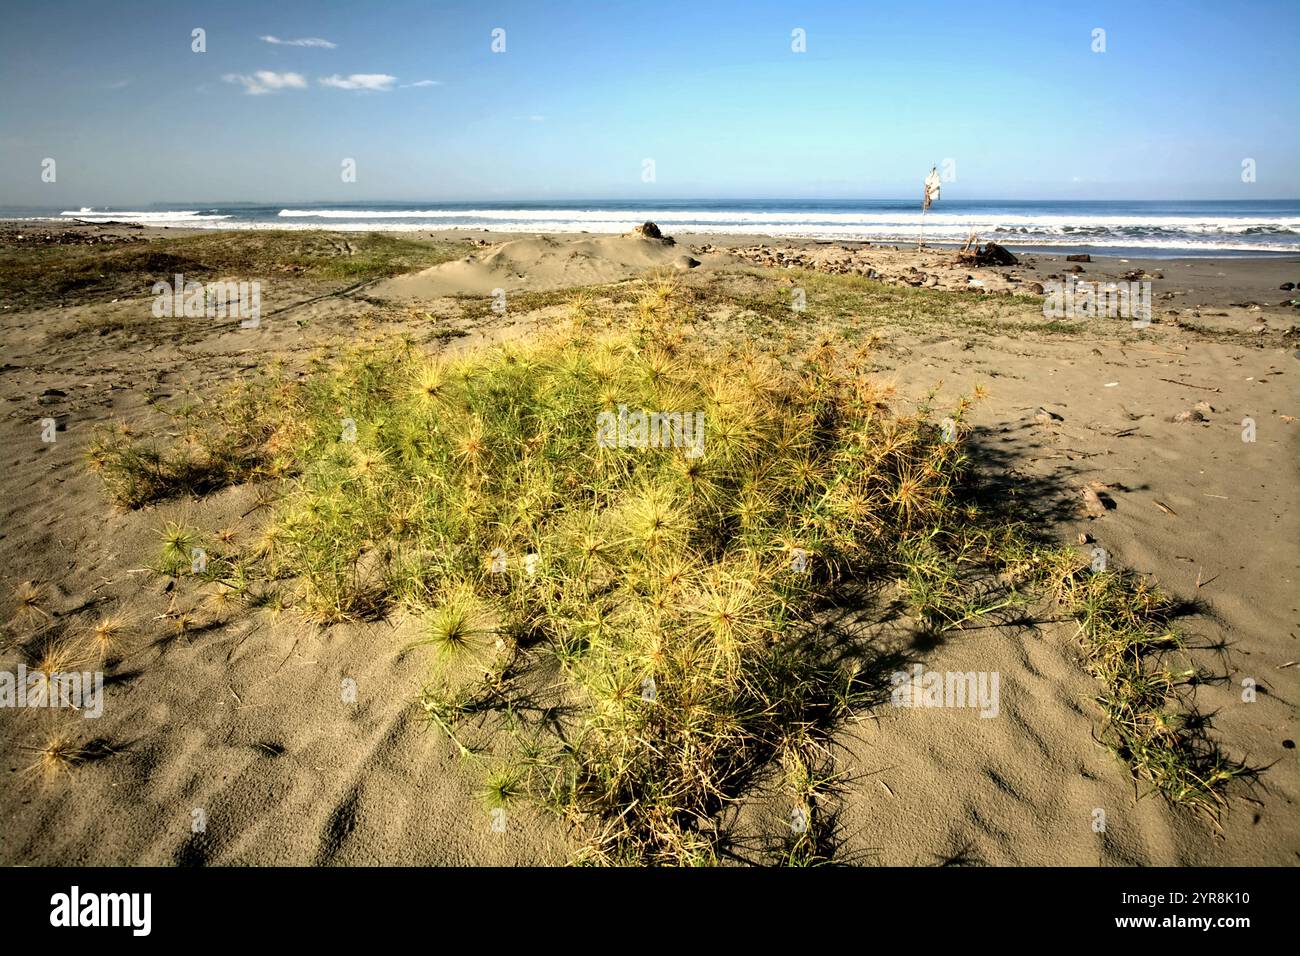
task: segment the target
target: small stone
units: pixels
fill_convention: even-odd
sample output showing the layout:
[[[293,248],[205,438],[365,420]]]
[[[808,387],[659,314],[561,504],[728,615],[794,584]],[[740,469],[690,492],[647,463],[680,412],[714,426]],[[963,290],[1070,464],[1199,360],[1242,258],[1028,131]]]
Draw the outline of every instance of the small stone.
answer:
[[[1096,491],[1089,487],[1083,487],[1082,492],[1085,507],[1089,515],[1095,518],[1102,516],[1106,513],[1106,507],[1099,496]]]

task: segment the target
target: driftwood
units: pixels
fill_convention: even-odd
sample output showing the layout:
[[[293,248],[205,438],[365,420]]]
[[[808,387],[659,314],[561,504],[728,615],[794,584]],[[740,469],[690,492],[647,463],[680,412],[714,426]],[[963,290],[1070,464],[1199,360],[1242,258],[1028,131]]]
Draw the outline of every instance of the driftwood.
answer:
[[[82,225],[105,226],[113,226],[137,229],[144,229],[143,225],[139,223],[111,220],[93,222],[88,220],[71,217],[71,221]]]
[[[978,236],[972,233],[957,252],[957,262],[963,265],[986,266],[1003,266],[1018,265],[1018,260],[1009,250],[997,243],[990,241],[980,246]]]
[[[675,245],[675,240],[671,237],[664,235],[655,222],[649,221],[637,226],[629,233],[625,233],[624,236],[630,236],[635,235],[645,238],[659,240],[668,245]]]

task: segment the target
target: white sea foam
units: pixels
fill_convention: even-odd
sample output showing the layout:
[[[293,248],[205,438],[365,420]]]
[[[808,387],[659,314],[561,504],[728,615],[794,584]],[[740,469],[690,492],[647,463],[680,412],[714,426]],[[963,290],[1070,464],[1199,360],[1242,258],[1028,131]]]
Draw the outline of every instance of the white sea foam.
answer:
[[[162,226],[221,221],[232,218],[227,214],[204,213],[196,210],[188,211],[167,211],[163,212],[135,211],[111,211],[97,210],[91,207],[84,207],[77,211],[63,211],[59,215],[93,223],[127,222]]]
[[[143,225],[235,230],[268,229],[379,232],[488,229],[497,233],[621,234],[650,219],[677,232],[891,242],[915,242],[922,222],[919,210],[858,211],[854,212],[725,210],[602,209],[595,206],[584,209],[437,208],[415,209],[281,209],[274,219],[198,210],[170,211],[111,211],[89,207],[61,215],[92,222],[124,221]],[[1210,254],[1221,252],[1300,252],[1300,216],[1208,216],[1056,214],[931,213],[925,217],[924,236],[930,242],[961,242],[972,233],[1013,246],[1119,247],[1154,250],[1185,250]]]
[[[400,210],[280,209],[279,218],[372,219],[460,219],[520,222],[555,221],[602,224],[613,221],[639,223],[650,219],[656,222],[749,225],[804,225],[917,226],[921,220],[920,211],[855,212],[832,213],[815,211],[792,213],[753,211],[642,210],[492,209],[424,209]],[[932,213],[925,215],[926,226],[970,226],[1015,228],[1024,227],[1036,230],[1166,228],[1182,231],[1237,232],[1263,228],[1300,231],[1300,217],[1220,217],[1204,220],[1173,216],[1029,215],[1005,214],[996,217]]]

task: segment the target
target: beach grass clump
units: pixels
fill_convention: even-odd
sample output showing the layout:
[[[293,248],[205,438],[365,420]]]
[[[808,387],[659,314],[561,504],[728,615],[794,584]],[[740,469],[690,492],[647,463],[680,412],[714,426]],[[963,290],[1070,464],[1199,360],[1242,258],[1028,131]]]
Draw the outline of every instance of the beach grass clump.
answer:
[[[472,755],[457,725],[491,711],[525,723],[541,672],[557,696],[558,734],[526,726],[510,736],[527,743],[485,785],[486,801],[500,805],[521,791],[590,830],[587,859],[606,862],[699,863],[716,859],[717,837],[707,823],[770,767],[822,765],[817,753],[829,729],[878,689],[849,648],[818,627],[818,614],[852,583],[897,578],[909,544],[922,539],[945,510],[964,460],[957,428],[889,412],[885,390],[865,372],[866,356],[825,345],[784,361],[743,347],[705,346],[655,314],[670,309],[673,289],[656,285],[640,333],[594,332],[583,322],[454,358],[430,357],[404,343],[358,348],[304,381],[291,403],[297,429],[291,480],[265,531],[261,560],[271,576],[295,579],[304,611],[321,622],[370,619],[400,607],[415,617],[436,664],[421,699],[423,712]],[[817,812],[806,772],[790,798],[810,816],[793,855],[816,860]]]
[[[1190,664],[1175,665],[1176,655],[1186,649],[1185,637],[1175,625],[1176,603],[1144,578],[1119,569],[1095,570],[1079,553],[1057,550],[1044,563],[1046,578],[1056,599],[1078,621],[1087,670],[1103,685],[1097,701],[1103,715],[1102,741],[1142,780],[1175,805],[1189,807],[1215,824],[1227,803],[1223,791],[1232,780],[1253,775],[1250,767],[1229,759],[1207,733],[1207,722],[1187,700],[1202,674]]]
[[[718,863],[730,850],[719,819],[758,788],[777,795],[783,828],[767,845],[772,862],[814,866],[832,859],[838,840],[833,804],[841,779],[831,758],[831,735],[852,714],[888,698],[889,661],[864,632],[832,621],[891,587],[925,630],[937,633],[1026,604],[1047,588],[1079,622],[1089,670],[1101,682],[1106,741],[1127,765],[1173,803],[1215,813],[1227,783],[1242,772],[1220,754],[1182,693],[1189,677],[1163,665],[1178,646],[1171,604],[1139,580],[1116,572],[1094,572],[1070,550],[1039,546],[1012,516],[981,508],[966,481],[965,399],[938,422],[928,400],[907,415],[891,409],[892,391],[873,377],[871,347],[851,348],[837,335],[810,334],[807,349],[786,353],[696,331],[680,284],[664,278],[629,303],[627,332],[616,331],[590,298],[579,296],[570,321],[497,346],[432,356],[406,340],[364,344],[317,362],[298,380],[265,375],[225,399],[186,412],[179,443],[145,454],[139,437],[112,432],[92,454],[114,499],[130,507],[250,478],[279,479],[268,518],[237,547],[231,534],[211,542],[180,523],[160,529],[158,569],[181,574],[195,547],[209,547],[207,606],[235,600],[276,615],[292,607],[323,625],[406,616],[431,654],[418,711],[484,773],[481,801],[496,812],[527,798],[583,829],[583,862],[690,865]],[[197,461],[208,479],[187,474]]]
[[[289,462],[282,452],[291,439],[284,433],[294,427],[286,400],[291,390],[278,369],[270,368],[244,384],[213,395],[210,400],[183,404],[174,409],[162,409],[167,419],[144,430],[121,424],[97,428],[86,455],[91,468],[98,473],[110,498],[122,508],[134,509],[176,498],[202,496],[235,484],[262,479],[282,478],[289,474]]]
[[[100,474],[110,497],[124,507],[134,509],[174,497],[203,495],[252,476],[256,461],[231,449],[224,452],[212,448],[199,455],[184,447],[164,452],[158,446],[118,440],[104,429],[91,447],[91,464]]]

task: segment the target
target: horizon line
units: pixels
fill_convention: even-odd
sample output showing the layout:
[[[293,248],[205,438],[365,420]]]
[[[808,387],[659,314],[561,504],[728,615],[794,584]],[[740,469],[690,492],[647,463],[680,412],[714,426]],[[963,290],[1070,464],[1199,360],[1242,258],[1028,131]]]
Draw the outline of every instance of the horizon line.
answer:
[[[140,203],[109,203],[104,206],[88,205],[82,208],[97,210],[112,206],[125,210],[131,207],[196,205],[201,206],[276,205],[287,207],[294,205],[318,205],[333,203],[346,206],[367,203],[407,204],[530,203],[648,203],[729,202],[904,202],[914,201],[919,205],[921,197],[901,196],[840,196],[832,197],[760,196],[744,197],[738,196],[682,197],[656,197],[513,197],[508,199],[480,197],[456,199],[422,197],[418,198],[312,199],[240,200],[218,199],[156,200]],[[1268,196],[1264,197],[1228,197],[1206,198],[1152,197],[1139,198],[1101,197],[1084,198],[1064,197],[1048,198],[966,197],[936,200],[937,204],[968,202],[993,203],[1025,203],[1048,202],[1091,203],[1116,202],[1141,203],[1187,203],[1300,202],[1300,196]],[[53,208],[47,205],[5,204],[3,208],[36,210]]]

